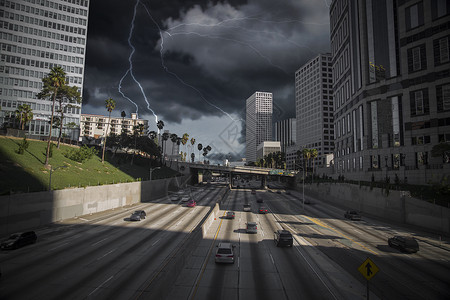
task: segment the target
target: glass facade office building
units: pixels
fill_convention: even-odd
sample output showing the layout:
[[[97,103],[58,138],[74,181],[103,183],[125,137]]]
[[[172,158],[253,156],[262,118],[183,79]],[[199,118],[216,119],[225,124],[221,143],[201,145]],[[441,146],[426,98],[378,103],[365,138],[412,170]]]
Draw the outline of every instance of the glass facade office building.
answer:
[[[1,51],[0,60],[0,126],[6,128],[14,126],[14,114],[20,104],[29,104],[33,111],[33,119],[26,127],[26,131],[29,136],[35,137],[48,136],[50,128],[49,122],[51,115],[52,101],[37,99],[37,95],[42,89],[42,78],[46,76],[52,67],[59,66],[63,68],[70,86],[77,86],[81,93],[83,85],[88,19],[89,0],[0,0],[0,47]],[[81,105],[64,106],[65,117],[63,124],[74,123],[79,127],[81,111]],[[74,140],[79,138],[79,128],[65,128],[63,133]],[[53,134],[57,135],[58,129],[53,129]],[[56,106],[55,111],[60,108]]]
[[[372,174],[377,181],[389,179],[391,183],[397,180],[420,184],[437,182],[450,172],[450,159],[447,155],[431,156],[433,147],[441,143],[450,143],[450,62],[449,58],[450,2],[445,0],[334,0],[330,7],[330,22],[334,103],[335,151],[335,174],[343,175],[345,178],[371,180]]]

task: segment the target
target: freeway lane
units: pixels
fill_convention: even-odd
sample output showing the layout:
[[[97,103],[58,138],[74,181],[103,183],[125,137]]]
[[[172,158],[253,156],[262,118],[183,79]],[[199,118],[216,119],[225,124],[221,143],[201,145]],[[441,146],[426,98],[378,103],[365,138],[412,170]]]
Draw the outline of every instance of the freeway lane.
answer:
[[[221,206],[222,214],[227,210],[236,210],[236,220],[217,220],[216,230],[208,232],[208,237],[193,256],[196,262],[191,262],[178,279],[168,299],[364,299],[366,281],[357,269],[369,256],[381,271],[370,280],[371,299],[450,299],[450,280],[448,276],[450,270],[449,249],[448,245],[439,243],[432,235],[410,228],[384,222],[363,216],[363,220],[358,222],[350,221],[343,217],[344,210],[314,199],[304,212],[297,192],[288,195],[284,192],[258,190],[256,196],[251,194],[249,189],[238,189],[231,192],[228,198]],[[419,241],[421,249],[417,254],[405,254],[387,246],[387,238],[396,234],[414,235]],[[236,263],[232,265],[218,265],[214,263],[215,246],[222,241],[229,241],[236,245]],[[287,229],[294,233],[295,241],[293,249],[278,248],[273,245],[273,231],[280,228]],[[255,235],[245,233],[245,224],[249,221],[257,221],[260,231]],[[255,200],[259,197],[263,197],[264,203],[270,210],[271,214],[263,215],[257,213],[259,205]],[[252,203],[252,213],[246,213],[241,210],[244,203]]]
[[[133,297],[141,286],[146,286],[159,270],[162,262],[197,225],[217,199],[219,193],[223,188],[207,189],[194,195],[200,205],[194,208],[189,208],[182,204],[165,199],[132,207],[117,209],[112,212],[61,222],[38,232],[38,243],[13,251],[4,251],[0,253],[0,260],[3,276],[0,286],[0,299],[84,299],[88,298],[105,299],[128,299]],[[148,217],[140,222],[129,222],[128,218],[134,209],[145,209]]]

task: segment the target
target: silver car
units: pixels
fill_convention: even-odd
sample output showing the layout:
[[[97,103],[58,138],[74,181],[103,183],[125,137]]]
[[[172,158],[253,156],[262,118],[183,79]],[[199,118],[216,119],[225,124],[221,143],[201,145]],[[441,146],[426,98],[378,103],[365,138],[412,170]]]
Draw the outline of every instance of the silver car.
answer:
[[[217,247],[215,258],[215,262],[218,263],[234,263],[235,259],[234,254],[234,248],[235,246],[230,243],[220,243]]]
[[[257,231],[257,223],[255,222],[248,222],[247,225],[246,232],[249,233],[255,233],[256,235]]]

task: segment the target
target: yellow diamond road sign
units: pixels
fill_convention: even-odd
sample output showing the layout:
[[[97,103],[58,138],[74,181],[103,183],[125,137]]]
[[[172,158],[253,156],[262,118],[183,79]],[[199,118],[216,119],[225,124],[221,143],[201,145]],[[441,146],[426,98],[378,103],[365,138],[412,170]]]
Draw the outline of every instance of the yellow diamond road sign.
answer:
[[[368,257],[358,269],[359,272],[368,280],[370,280],[379,270],[379,269]]]

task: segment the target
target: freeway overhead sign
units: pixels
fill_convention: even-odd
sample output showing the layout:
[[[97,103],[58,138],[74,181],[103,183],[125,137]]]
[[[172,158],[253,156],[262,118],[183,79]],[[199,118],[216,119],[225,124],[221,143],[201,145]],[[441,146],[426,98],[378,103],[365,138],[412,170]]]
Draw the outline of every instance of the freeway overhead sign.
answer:
[[[379,268],[369,259],[371,258],[367,258],[363,263],[358,269],[359,272],[368,280],[370,280],[379,270]]]

